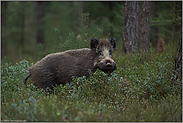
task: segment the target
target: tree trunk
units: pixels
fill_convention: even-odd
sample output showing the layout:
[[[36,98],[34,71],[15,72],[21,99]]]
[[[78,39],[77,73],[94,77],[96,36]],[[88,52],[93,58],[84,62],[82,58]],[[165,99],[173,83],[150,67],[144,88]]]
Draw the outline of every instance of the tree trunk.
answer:
[[[36,33],[36,40],[37,44],[44,44],[45,41],[44,36],[44,24],[45,10],[45,6],[46,2],[38,1],[36,2],[35,3],[35,15],[36,13],[35,18]]]
[[[139,14],[140,8],[139,3],[138,1],[134,1],[130,2],[126,1],[128,2],[125,2],[124,9],[124,20],[123,37],[123,49],[125,54],[127,54],[131,52],[132,51],[136,51],[138,48],[139,32]]]
[[[149,39],[150,41],[149,36],[149,29],[150,25],[149,27],[150,15],[150,2],[144,1],[143,2],[141,14],[140,30],[139,43],[139,50],[142,50],[149,51],[150,44],[148,43],[150,42]]]
[[[1,48],[1,56],[3,57],[7,55],[7,51],[6,38],[6,33],[7,35],[6,30],[6,15],[8,6],[8,2],[6,1],[2,1],[1,4],[1,26],[2,30],[1,28],[2,33]]]
[[[182,32],[181,30],[181,34],[179,42],[179,46],[175,61],[175,75],[179,75],[176,77],[182,79]]]

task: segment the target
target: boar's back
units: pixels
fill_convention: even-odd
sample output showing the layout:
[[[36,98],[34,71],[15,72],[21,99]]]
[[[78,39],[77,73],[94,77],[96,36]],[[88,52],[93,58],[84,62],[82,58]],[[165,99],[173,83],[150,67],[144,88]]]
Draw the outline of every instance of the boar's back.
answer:
[[[94,52],[90,49],[86,48],[82,48],[84,49],[70,50],[63,52],[51,54],[48,55],[29,68],[29,72],[31,73],[31,77],[34,83],[37,87],[43,88],[50,87],[60,84],[64,84],[69,83],[72,81],[71,77],[74,76],[80,77],[84,76],[89,77],[88,69],[91,69],[91,71],[93,67],[93,63],[95,56],[95,52]]]

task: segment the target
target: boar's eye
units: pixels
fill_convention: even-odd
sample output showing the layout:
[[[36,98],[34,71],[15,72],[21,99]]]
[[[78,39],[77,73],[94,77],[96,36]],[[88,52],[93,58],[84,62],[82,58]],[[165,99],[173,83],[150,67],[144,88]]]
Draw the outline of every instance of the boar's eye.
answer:
[[[112,50],[109,50],[109,55],[112,55]]]
[[[98,54],[101,55],[102,55],[102,51],[98,51]]]

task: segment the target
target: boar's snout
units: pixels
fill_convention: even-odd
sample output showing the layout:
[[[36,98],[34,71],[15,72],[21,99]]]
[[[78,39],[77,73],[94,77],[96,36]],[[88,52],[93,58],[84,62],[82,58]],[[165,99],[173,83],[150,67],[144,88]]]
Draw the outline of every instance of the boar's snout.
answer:
[[[106,59],[106,60],[101,61],[99,65],[99,69],[106,73],[110,72],[110,73],[114,71],[115,69],[116,71],[116,65],[114,61],[115,60],[110,59]]]

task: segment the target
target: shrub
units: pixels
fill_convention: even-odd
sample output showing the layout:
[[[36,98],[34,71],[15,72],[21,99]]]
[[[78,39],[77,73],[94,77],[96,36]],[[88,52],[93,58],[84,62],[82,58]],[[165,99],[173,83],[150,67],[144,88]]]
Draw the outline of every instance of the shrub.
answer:
[[[182,121],[182,80],[176,78],[174,74],[174,63],[175,53],[170,46],[169,49],[161,54],[157,54],[155,50],[151,49],[150,53],[142,53],[130,54],[125,56],[118,50],[114,55],[114,59],[117,65],[117,70],[110,74],[107,74],[98,70],[87,80],[85,76],[81,77],[73,77],[73,82],[64,86],[60,85],[57,86],[48,93],[35,87],[32,83],[31,79],[28,79],[27,86],[26,88],[23,82],[28,73],[27,68],[34,64],[25,60],[19,62],[14,65],[11,63],[1,63],[1,113],[2,121],[15,121],[19,120],[24,121],[35,121],[39,122],[50,121],[54,121],[58,122],[65,121],[109,121],[107,122],[117,121]]]

